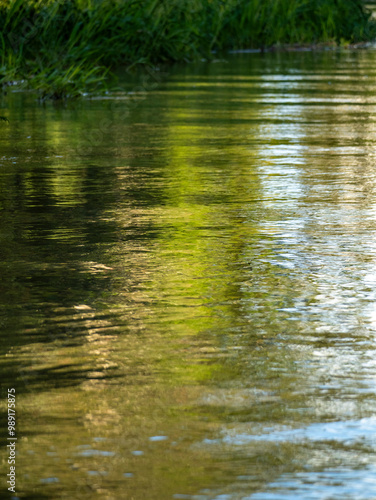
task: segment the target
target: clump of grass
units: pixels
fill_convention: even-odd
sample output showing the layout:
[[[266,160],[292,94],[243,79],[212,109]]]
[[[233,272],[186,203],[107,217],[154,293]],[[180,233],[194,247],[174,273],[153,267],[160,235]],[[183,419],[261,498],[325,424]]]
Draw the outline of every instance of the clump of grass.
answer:
[[[224,23],[224,28],[227,33],[227,39],[222,41],[222,47],[235,47],[239,48],[245,45],[255,46],[271,46],[277,44],[305,44],[334,42],[339,45],[344,42],[353,43],[371,40],[376,36],[376,24],[371,18],[371,14],[365,10],[363,2],[358,0],[254,0],[250,2],[239,2]]]
[[[38,90],[41,100],[52,99],[56,100],[68,98],[76,98],[80,96],[84,93],[98,93],[107,89],[106,83],[107,69],[100,66],[87,67],[84,63],[65,65],[56,63],[45,68],[37,64],[30,65],[30,70],[31,78],[23,80],[21,86],[28,86]]]
[[[364,8],[361,0],[106,0],[0,0],[0,81],[4,82],[17,80],[41,91],[42,97],[62,98],[68,96],[74,97],[84,92],[96,92],[105,87],[110,70],[120,65],[153,64],[161,62],[191,60],[198,57],[210,57],[212,51],[267,46],[279,44],[334,42],[343,44],[368,40],[376,37],[376,25]]]

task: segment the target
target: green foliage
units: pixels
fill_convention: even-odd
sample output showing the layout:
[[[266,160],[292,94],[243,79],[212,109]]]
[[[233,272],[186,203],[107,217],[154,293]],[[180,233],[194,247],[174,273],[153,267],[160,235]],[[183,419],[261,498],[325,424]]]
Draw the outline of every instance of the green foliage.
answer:
[[[32,71],[32,77],[29,82],[25,80],[20,84],[24,86],[31,84],[33,88],[38,89],[41,99],[51,98],[56,100],[61,99],[78,97],[85,92],[99,92],[105,89],[105,80],[108,69],[98,66],[88,67],[83,63],[79,64],[62,65],[57,62],[45,68],[40,65],[30,65],[30,68],[34,68]]]
[[[66,1],[40,0],[0,0],[0,51],[1,58],[0,81],[22,80],[30,86],[41,90],[42,96],[58,98],[66,96],[76,96],[83,92],[97,91],[104,88],[109,68],[124,65],[190,60],[199,57],[210,57],[213,51],[241,48],[269,46],[277,44],[334,42],[342,44],[368,40],[376,36],[376,24],[365,11],[361,0],[70,0]]]
[[[256,0],[245,2],[239,2],[224,26],[228,36],[223,45],[228,47],[229,39],[232,46],[241,47],[246,45],[257,46],[270,46],[276,44],[295,44],[329,42],[335,42],[339,44],[342,40],[352,43],[373,39],[376,34],[376,24],[371,19],[370,13],[366,12],[360,0]]]

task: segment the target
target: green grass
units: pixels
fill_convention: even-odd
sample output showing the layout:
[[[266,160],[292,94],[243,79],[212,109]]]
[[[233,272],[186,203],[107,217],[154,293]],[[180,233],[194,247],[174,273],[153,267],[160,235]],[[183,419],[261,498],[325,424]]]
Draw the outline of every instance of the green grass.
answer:
[[[376,25],[365,11],[360,0],[67,0],[0,0],[0,81],[4,83],[17,81],[22,85],[38,89],[43,98],[49,97],[57,99],[69,96],[74,97],[86,92],[99,92],[106,89],[109,71],[121,65],[148,64],[189,60],[201,57],[211,57],[213,51],[272,46],[278,44],[299,44],[328,42],[351,43],[370,40],[376,36]]]

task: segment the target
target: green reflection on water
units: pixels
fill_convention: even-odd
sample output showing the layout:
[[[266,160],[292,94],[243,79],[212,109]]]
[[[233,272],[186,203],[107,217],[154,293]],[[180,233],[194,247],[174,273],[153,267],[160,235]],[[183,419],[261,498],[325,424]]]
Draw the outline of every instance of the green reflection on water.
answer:
[[[276,490],[268,482],[286,477],[323,471],[339,467],[373,466],[369,428],[360,426],[357,440],[329,439],[320,427],[312,439],[310,425],[338,422],[356,421],[374,415],[374,236],[373,112],[374,52],[276,54],[237,56],[227,62],[177,69],[166,82],[128,108],[126,99],[93,100],[70,108],[39,107],[28,95],[10,95],[6,101],[14,117],[0,139],[1,281],[1,377],[3,391],[15,386],[17,394],[17,488],[22,498],[162,499],[199,494],[207,500],[226,493],[233,499]],[[279,431],[306,429],[306,440],[280,438]],[[3,451],[3,478],[7,468]]]

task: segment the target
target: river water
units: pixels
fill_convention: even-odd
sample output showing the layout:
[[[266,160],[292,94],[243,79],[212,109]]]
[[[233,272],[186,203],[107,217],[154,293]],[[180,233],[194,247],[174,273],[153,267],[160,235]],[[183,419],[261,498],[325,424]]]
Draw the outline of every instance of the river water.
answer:
[[[11,92],[0,98],[0,114],[8,116],[10,124],[0,123],[0,209],[1,223],[0,367],[2,394],[1,498],[123,500],[322,500],[375,500],[376,496],[376,50],[233,54],[224,60],[175,68],[134,79],[126,91],[59,106],[38,104],[33,94]],[[16,395],[16,441],[11,439],[6,425],[7,391],[13,389]],[[7,491],[11,442],[16,442],[16,494]]]

